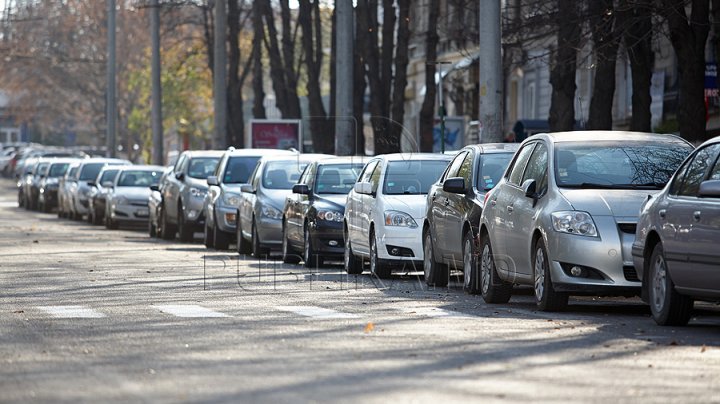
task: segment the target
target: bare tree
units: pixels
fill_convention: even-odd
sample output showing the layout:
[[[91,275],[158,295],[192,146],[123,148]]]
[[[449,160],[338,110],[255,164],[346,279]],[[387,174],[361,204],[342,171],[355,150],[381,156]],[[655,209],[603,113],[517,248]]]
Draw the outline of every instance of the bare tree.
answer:
[[[425,85],[426,91],[420,113],[420,150],[426,152],[432,152],[433,148],[433,132],[435,112],[435,100],[437,92],[436,87],[436,65],[432,62],[437,60],[437,45],[439,40],[439,36],[437,30],[438,18],[440,11],[440,0],[430,0],[427,12],[428,18],[428,25],[426,31],[425,45],[426,59],[431,62],[426,65],[425,76]]]
[[[617,24],[613,0],[597,0],[589,2],[588,10],[589,22],[595,55],[595,72],[592,97],[590,103],[588,120],[586,124],[586,129],[598,129],[611,130],[613,122],[612,107],[615,89],[615,71],[620,37],[617,31]]]
[[[580,6],[576,0],[557,0],[557,9],[555,13],[555,23],[557,28],[557,47],[554,54],[550,75],[550,83],[552,87],[551,105],[549,115],[549,125],[551,131],[564,131],[573,130],[575,121],[575,113],[574,104],[576,89],[575,77],[577,66],[577,54],[581,40],[581,33],[579,20]]]

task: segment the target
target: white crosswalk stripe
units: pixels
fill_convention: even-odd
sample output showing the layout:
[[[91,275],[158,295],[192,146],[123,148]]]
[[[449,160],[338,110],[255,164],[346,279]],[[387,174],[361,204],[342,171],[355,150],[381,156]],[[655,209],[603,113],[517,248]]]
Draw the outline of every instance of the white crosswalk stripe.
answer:
[[[74,305],[67,305],[65,306],[40,306],[38,308],[57,318],[100,318],[107,317],[103,313],[87,307]]]
[[[429,307],[418,307],[414,308],[405,308],[401,310],[408,314],[413,314],[421,316],[437,318],[464,318],[468,319],[477,318],[471,315],[459,312],[452,311],[439,308]]]
[[[276,309],[282,311],[291,312],[302,316],[315,318],[318,319],[348,319],[357,318],[361,317],[355,314],[347,313],[315,306],[276,306]]]
[[[229,317],[228,315],[223,313],[214,311],[198,305],[158,305],[157,307],[160,311],[177,317],[192,318],[200,318],[207,317],[212,318]]]

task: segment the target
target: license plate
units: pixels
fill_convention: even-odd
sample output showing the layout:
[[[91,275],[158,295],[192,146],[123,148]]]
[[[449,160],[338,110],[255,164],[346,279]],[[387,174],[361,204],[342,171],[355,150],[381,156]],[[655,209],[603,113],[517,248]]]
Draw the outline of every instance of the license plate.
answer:
[[[146,217],[149,216],[149,210],[147,209],[140,209],[136,211],[136,216],[142,217]]]

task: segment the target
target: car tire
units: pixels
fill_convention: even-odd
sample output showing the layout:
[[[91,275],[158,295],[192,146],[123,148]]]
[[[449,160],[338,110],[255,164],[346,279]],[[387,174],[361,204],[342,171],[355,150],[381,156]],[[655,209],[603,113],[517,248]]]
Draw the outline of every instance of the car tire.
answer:
[[[208,248],[213,248],[214,244],[214,240],[213,235],[214,233],[211,227],[209,226],[208,219],[206,219],[204,227],[204,235],[203,242],[207,249]]]
[[[93,209],[89,209],[86,221],[87,221],[88,224],[93,224],[94,222],[94,211]]]
[[[163,205],[161,209],[159,224],[161,236],[162,240],[173,240],[175,237],[176,230],[173,226],[168,223],[166,210]]]
[[[502,280],[499,276],[496,270],[496,266],[491,243],[489,236],[487,234],[482,237],[481,245],[480,268],[479,274],[480,288],[480,292],[485,302],[491,304],[502,303],[506,303],[510,300],[512,293],[512,283]]]
[[[42,204],[42,212],[47,213],[51,213],[52,209],[50,205],[46,202]]]
[[[217,218],[215,218],[215,225],[213,228],[213,248],[217,250],[228,250],[230,241],[230,236],[219,228]]]
[[[92,223],[95,225],[100,225],[102,221],[102,218],[99,211],[94,211],[93,216],[92,214],[93,218]]]
[[[282,255],[282,259],[283,263],[292,264],[296,264],[300,262],[300,257],[296,254],[294,252],[290,246],[289,241],[287,237],[287,228],[285,222],[283,223]]]
[[[650,307],[653,318],[658,325],[667,326],[679,326],[686,325],[691,318],[694,303],[693,299],[678,293],[667,269],[662,242],[655,245],[652,253],[649,265],[647,281],[649,282],[648,293]]]
[[[148,231],[149,237],[153,238],[157,236],[157,232],[156,227],[151,219],[149,220],[148,221]]]
[[[304,232],[304,238],[303,259],[306,268],[317,268],[323,265],[324,261],[322,257],[317,254],[312,244],[312,239],[308,228],[306,224]]]
[[[18,193],[18,207],[23,208],[25,204],[25,199],[23,194],[19,192]]]
[[[356,257],[352,250],[352,247],[348,232],[349,231],[345,230],[344,237],[345,248],[344,249],[344,264],[345,270],[347,274],[356,275],[362,274],[363,270],[363,259]]]
[[[249,242],[243,237],[239,213],[239,210],[237,214],[236,231],[236,240],[237,250],[238,254],[243,255],[250,255],[252,252],[252,246],[250,242]]]
[[[463,238],[463,288],[466,293],[474,295],[480,293],[480,282],[477,261],[477,250],[472,230],[468,229]]]
[[[435,260],[434,248],[431,231],[428,228],[423,235],[423,268],[425,281],[428,286],[444,287],[447,286],[449,279],[449,269],[447,265],[439,263]]]
[[[370,236],[369,242],[370,248],[370,267],[371,273],[381,279],[387,279],[391,277],[392,271],[391,267],[384,260],[379,258],[377,248],[377,243],[374,231],[371,231]]]
[[[538,309],[542,311],[562,311],[567,307],[568,301],[568,293],[555,292],[552,282],[549,265],[550,265],[547,250],[542,239],[538,239],[534,248],[533,261],[534,287],[536,301]]]
[[[108,214],[105,219],[105,227],[110,230],[114,230],[119,228],[118,222],[111,219],[111,218]]]
[[[254,257],[259,258],[268,254],[268,250],[262,247],[261,244],[255,221],[253,219],[251,230],[251,235],[252,253]]]
[[[192,227],[187,225],[184,215],[183,210],[182,203],[178,207],[178,216],[177,220],[178,222],[177,231],[179,240],[183,242],[192,242],[194,233]]]

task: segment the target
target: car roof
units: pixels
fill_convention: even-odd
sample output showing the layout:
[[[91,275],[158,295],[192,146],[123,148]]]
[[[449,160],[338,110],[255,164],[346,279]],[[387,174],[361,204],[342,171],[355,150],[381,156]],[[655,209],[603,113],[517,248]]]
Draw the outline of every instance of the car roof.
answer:
[[[129,170],[136,171],[163,171],[167,168],[166,167],[157,165],[128,165],[124,166],[116,166],[118,167],[120,171],[131,171]]]
[[[287,155],[298,154],[298,152],[289,150],[277,149],[271,149],[255,148],[253,149],[230,149],[224,152],[232,156],[256,156],[263,157],[273,155]]]
[[[77,162],[78,162],[82,159],[78,158],[50,158],[45,160],[48,161],[52,164],[71,164]]]
[[[387,154],[375,156],[390,161],[406,161],[429,160],[450,161],[453,157],[453,155],[444,154],[436,153],[394,153],[390,154]]]
[[[261,160],[264,162],[273,161],[286,161],[296,159],[300,161],[313,161],[326,158],[335,157],[327,154],[320,154],[308,153],[304,154],[294,153],[295,154],[273,155],[267,156],[263,156]]]
[[[611,131],[594,130],[590,131],[574,131],[562,132],[540,133],[529,137],[526,141],[539,137],[545,137],[554,143],[580,141],[616,141],[620,142],[625,141],[646,141],[650,140],[655,141],[661,140],[671,142],[675,142],[690,145],[690,143],[678,136],[670,134],[665,134],[625,131]]]
[[[199,157],[220,157],[227,152],[223,150],[189,150],[182,153],[192,158]]]
[[[720,143],[720,136],[718,136],[707,140],[698,146],[699,147],[700,147],[712,144]]]
[[[372,157],[362,156],[336,156],[334,157],[324,158],[316,161],[316,165],[341,164],[348,164],[355,163],[360,164],[364,164]]]
[[[82,159],[80,162],[81,166],[82,165],[97,163],[117,163],[132,164],[130,161],[122,159],[112,158],[104,158],[92,157],[94,158]]]
[[[466,146],[466,148],[471,148],[482,154],[499,153],[513,153],[519,149],[521,143],[483,143],[479,144],[474,144]]]

